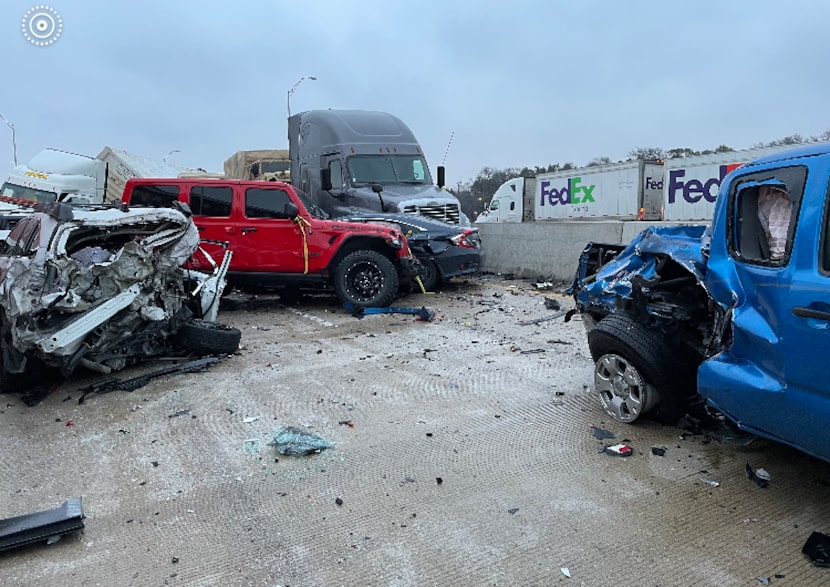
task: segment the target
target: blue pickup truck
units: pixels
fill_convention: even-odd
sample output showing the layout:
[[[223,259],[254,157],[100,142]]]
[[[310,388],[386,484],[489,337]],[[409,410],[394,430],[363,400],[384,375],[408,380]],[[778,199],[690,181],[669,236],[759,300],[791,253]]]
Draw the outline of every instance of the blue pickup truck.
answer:
[[[647,229],[626,246],[590,243],[582,254],[571,291],[586,329],[593,360],[595,387],[601,406],[616,420],[632,423],[642,417],[673,423],[695,404],[751,433],[784,443],[830,462],[830,260],[830,209],[829,205],[830,145],[823,143],[775,154],[741,166],[722,181],[711,226],[676,226]]]

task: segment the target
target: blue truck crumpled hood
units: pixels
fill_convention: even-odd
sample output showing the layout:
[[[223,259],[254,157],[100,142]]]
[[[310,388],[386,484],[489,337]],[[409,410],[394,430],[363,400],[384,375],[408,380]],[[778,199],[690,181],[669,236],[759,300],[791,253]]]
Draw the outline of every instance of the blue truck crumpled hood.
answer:
[[[646,282],[652,282],[657,276],[658,266],[664,257],[669,257],[687,270],[703,286],[706,269],[706,253],[709,241],[708,226],[683,226],[647,228],[636,237],[612,260],[600,268],[592,280],[586,280],[587,264],[586,254],[581,258],[579,268],[570,292],[575,294],[576,302],[584,308],[593,307],[603,307],[608,313],[616,311],[618,298],[630,299],[632,293],[632,281],[638,278]]]

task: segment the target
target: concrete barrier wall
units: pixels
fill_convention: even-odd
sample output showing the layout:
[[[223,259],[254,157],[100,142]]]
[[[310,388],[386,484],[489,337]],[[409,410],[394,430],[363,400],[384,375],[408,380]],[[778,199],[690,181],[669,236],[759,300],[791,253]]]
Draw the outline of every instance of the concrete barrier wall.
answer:
[[[497,273],[512,273],[520,277],[536,278],[569,281],[573,278],[579,256],[589,242],[616,244],[627,244],[646,227],[672,225],[681,223],[624,221],[552,221],[548,222],[477,224],[483,243],[484,257],[483,270]]]

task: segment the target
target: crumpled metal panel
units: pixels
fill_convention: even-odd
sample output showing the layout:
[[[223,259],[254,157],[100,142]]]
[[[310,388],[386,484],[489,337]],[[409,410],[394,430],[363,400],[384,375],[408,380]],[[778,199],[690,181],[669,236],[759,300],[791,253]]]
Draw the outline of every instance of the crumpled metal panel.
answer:
[[[117,340],[147,322],[160,322],[176,314],[188,300],[182,266],[199,246],[198,230],[189,218],[172,209],[125,212],[111,209],[97,214],[89,211],[72,220],[60,223],[45,214],[37,214],[41,221],[40,246],[34,256],[0,256],[0,303],[11,331],[12,346],[22,353],[33,351],[39,341],[58,331],[78,316],[95,308],[136,283],[141,292],[118,319],[98,328],[97,344],[105,346],[108,338]],[[75,231],[89,231],[91,239],[87,246],[67,253],[66,246]],[[104,240],[125,230],[124,245],[117,248]],[[61,354],[73,354],[76,346],[60,350]],[[98,229],[101,243],[95,242]]]
[[[589,283],[575,284],[576,300],[583,308],[601,308],[608,313],[616,311],[619,298],[631,299],[634,279],[647,283],[654,281],[658,275],[658,266],[663,258],[668,257],[683,267],[695,278],[699,285],[703,288],[706,269],[705,251],[707,250],[709,234],[706,226],[671,226],[673,227],[648,228],[635,238],[613,260],[602,266]]]

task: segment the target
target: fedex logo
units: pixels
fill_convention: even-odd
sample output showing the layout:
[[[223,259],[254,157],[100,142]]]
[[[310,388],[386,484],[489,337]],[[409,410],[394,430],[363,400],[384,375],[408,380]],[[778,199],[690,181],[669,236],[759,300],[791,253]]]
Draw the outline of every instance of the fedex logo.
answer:
[[[575,177],[567,180],[567,185],[559,189],[551,187],[552,181],[542,181],[540,185],[541,197],[540,202],[540,206],[550,205],[551,206],[569,204],[575,204],[595,202],[593,192],[596,186],[594,185],[580,185],[582,181],[580,177]]]
[[[715,203],[722,180],[732,171],[744,164],[742,163],[719,165],[719,173],[717,177],[712,177],[704,181],[696,179],[684,180],[686,169],[669,170],[668,205],[677,202],[678,192],[687,203],[696,203],[703,199],[711,203]]]

